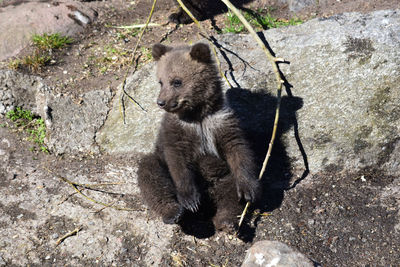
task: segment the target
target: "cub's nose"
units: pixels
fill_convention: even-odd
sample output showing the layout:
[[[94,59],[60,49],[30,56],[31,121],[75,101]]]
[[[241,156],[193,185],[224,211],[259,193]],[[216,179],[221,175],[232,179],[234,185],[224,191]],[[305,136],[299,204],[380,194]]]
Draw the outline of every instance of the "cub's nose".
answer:
[[[166,102],[163,100],[158,99],[157,102],[158,106],[162,108],[163,107],[165,106]]]

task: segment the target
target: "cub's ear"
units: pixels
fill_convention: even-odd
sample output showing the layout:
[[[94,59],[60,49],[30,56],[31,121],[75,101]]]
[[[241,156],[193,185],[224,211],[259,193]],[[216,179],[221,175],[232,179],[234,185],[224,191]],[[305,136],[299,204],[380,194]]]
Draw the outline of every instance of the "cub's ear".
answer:
[[[210,50],[209,46],[203,43],[198,43],[194,45],[193,45],[190,52],[190,56],[195,60],[199,62],[206,63],[210,63],[211,61],[211,57]]]
[[[155,44],[152,48],[152,55],[154,59],[154,60],[158,61],[164,54],[173,49],[170,47],[163,45],[159,43],[157,44]]]

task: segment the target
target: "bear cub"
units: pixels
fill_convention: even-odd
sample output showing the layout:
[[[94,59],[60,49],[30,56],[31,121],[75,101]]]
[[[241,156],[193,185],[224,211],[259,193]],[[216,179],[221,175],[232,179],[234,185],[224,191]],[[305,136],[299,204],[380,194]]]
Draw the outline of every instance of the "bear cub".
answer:
[[[178,223],[185,212],[197,212],[206,199],[210,199],[212,204],[204,209],[213,211],[213,223],[217,230],[236,231],[238,218],[242,210],[244,201],[254,202],[260,193],[260,185],[257,178],[253,154],[239,126],[239,122],[231,109],[227,106],[221,87],[220,78],[210,52],[209,45],[198,43],[192,46],[183,46],[171,47],[160,44],[154,45],[152,51],[153,57],[157,62],[157,76],[161,88],[157,102],[158,106],[166,111],[162,120],[155,146],[154,152],[143,157],[140,162],[138,173],[138,183],[143,197],[149,208],[161,216],[164,222],[168,224]]]

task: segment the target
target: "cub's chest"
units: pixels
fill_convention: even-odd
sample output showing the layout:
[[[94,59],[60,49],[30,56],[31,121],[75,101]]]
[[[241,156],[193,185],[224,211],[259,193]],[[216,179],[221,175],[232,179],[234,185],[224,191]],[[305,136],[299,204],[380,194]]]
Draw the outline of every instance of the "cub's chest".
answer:
[[[196,138],[198,142],[193,142],[193,149],[196,154],[203,155],[210,154],[215,156],[220,157],[219,152],[218,154],[217,144],[220,143],[220,133],[224,131],[224,128],[229,127],[230,121],[232,114],[231,110],[227,109],[222,109],[224,110],[219,111],[214,114],[208,116],[200,123],[187,123],[182,121],[180,122],[185,131],[190,131]]]

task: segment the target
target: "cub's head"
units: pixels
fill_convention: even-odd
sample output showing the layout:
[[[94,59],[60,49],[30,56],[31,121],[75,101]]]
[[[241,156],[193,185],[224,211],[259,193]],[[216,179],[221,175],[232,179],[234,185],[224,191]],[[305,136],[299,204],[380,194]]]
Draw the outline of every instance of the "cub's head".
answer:
[[[153,58],[157,61],[157,77],[161,88],[159,96],[156,103],[167,112],[176,113],[180,118],[197,116],[201,118],[214,111],[220,103],[222,98],[222,94],[219,76],[212,58],[208,45],[202,43],[198,43],[192,46],[183,46],[171,47],[160,44],[154,45],[152,51]]]

